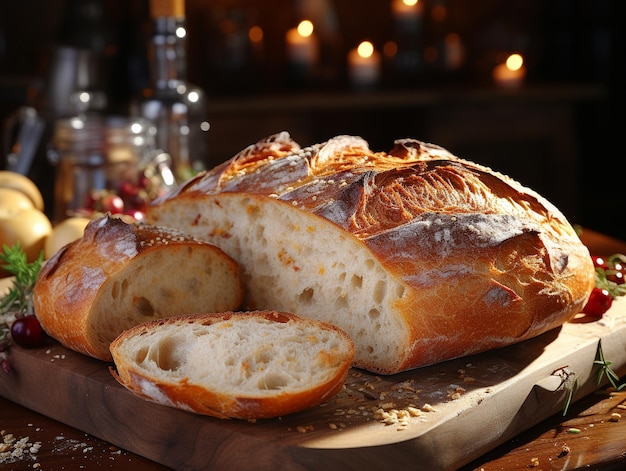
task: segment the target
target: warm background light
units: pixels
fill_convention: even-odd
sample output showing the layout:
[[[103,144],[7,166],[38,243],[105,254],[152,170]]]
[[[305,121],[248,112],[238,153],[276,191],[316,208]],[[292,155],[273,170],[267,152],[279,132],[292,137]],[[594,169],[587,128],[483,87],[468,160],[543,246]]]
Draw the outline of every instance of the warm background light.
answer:
[[[310,68],[315,66],[318,62],[319,50],[318,37],[313,33],[314,29],[313,23],[309,20],[302,20],[297,26],[287,31],[286,38],[287,51],[289,59],[293,64],[297,64],[300,67]]]
[[[298,25],[297,30],[300,35],[304,37],[309,37],[313,33],[314,27],[312,22],[308,20],[302,20]]]
[[[368,41],[364,41],[359,44],[359,45],[357,50],[360,57],[366,58],[371,57],[374,51],[374,48],[372,43]]]
[[[253,26],[249,29],[248,34],[248,36],[251,42],[256,43],[260,43],[263,39],[263,31],[261,27],[257,26]]]
[[[417,0],[393,0],[391,4],[391,12],[395,20],[413,22],[419,20],[423,9],[423,4]]]
[[[380,74],[381,59],[380,54],[376,51],[372,42],[366,40],[361,42],[357,47],[349,51],[348,58],[348,68],[350,77],[352,84],[358,88],[369,88],[375,86],[379,80]]]
[[[517,70],[521,68],[523,64],[523,59],[521,55],[517,54],[512,54],[507,58],[506,62],[506,66],[511,70]]]
[[[383,52],[386,57],[391,58],[395,57],[397,53],[398,49],[398,44],[394,41],[388,41],[384,44],[383,48]]]
[[[494,82],[498,87],[507,88],[519,88],[525,79],[526,70],[523,64],[523,57],[519,54],[515,53],[509,55],[504,63],[501,63],[494,68],[492,74]]]

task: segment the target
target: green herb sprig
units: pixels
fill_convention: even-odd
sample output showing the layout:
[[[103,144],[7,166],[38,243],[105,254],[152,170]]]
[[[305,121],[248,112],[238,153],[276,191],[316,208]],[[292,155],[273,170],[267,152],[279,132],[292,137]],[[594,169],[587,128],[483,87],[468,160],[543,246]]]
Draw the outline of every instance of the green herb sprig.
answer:
[[[602,380],[605,375],[610,384],[618,391],[626,388],[626,383],[618,384],[621,378],[615,373],[611,367],[612,362],[605,359],[601,344],[601,341],[599,341],[598,346],[598,359],[593,362],[594,364],[599,366],[596,379],[599,386]]]
[[[9,291],[0,301],[0,314],[4,314],[11,311],[15,313],[15,317],[21,317],[28,313],[32,312],[32,292],[43,262],[43,250],[35,261],[29,263],[26,255],[18,242],[14,246],[10,247],[3,245],[3,253],[0,253],[0,262],[2,262],[2,268],[14,276],[13,283]]]
[[[601,289],[607,290],[611,295],[614,300],[617,297],[626,295],[626,283],[617,283],[609,279],[609,277],[614,275],[620,271],[621,267],[626,265],[626,255],[618,253],[615,253],[606,259],[607,267],[595,267],[595,286]],[[615,269],[618,265],[620,269]]]

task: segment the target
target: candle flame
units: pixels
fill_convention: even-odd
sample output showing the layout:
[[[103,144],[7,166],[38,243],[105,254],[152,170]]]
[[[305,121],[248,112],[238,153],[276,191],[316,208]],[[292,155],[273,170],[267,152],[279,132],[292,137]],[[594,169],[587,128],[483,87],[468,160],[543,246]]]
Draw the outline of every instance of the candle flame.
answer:
[[[416,5],[418,2],[418,0],[403,0],[403,3],[407,6],[411,7]]]
[[[298,34],[302,36],[303,37],[309,37],[313,33],[314,27],[312,22],[308,20],[303,20],[298,24],[297,28]]]
[[[374,49],[373,44],[369,41],[364,41],[359,44],[359,45],[357,49],[357,52],[359,56],[363,58],[367,58],[373,55],[374,51]]]
[[[523,63],[523,57],[519,54],[510,54],[506,61],[506,66],[508,69],[513,71],[518,70],[522,67]]]

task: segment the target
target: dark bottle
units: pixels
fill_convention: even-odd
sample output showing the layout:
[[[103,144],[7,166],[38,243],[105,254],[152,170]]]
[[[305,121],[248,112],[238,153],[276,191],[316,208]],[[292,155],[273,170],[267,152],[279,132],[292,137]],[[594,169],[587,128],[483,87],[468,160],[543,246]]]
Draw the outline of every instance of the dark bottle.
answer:
[[[156,127],[156,146],[170,155],[173,169],[178,181],[184,181],[194,174],[206,168],[208,163],[208,129],[206,96],[203,90],[187,81],[186,72],[185,37],[186,37],[184,0],[150,0],[150,10],[153,26],[153,33],[149,45],[150,85],[143,90],[131,109],[132,114],[150,120]]]

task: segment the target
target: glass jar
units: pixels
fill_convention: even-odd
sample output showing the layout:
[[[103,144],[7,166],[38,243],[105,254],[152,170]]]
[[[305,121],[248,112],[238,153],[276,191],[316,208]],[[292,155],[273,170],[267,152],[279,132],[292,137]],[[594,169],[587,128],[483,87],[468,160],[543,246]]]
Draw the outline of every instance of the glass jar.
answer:
[[[60,220],[73,215],[90,215],[94,212],[126,213],[140,219],[147,203],[175,182],[169,166],[169,156],[157,150],[155,142],[155,127],[147,119],[94,115],[55,120],[53,134],[47,156],[56,168],[54,195],[54,219]]]

